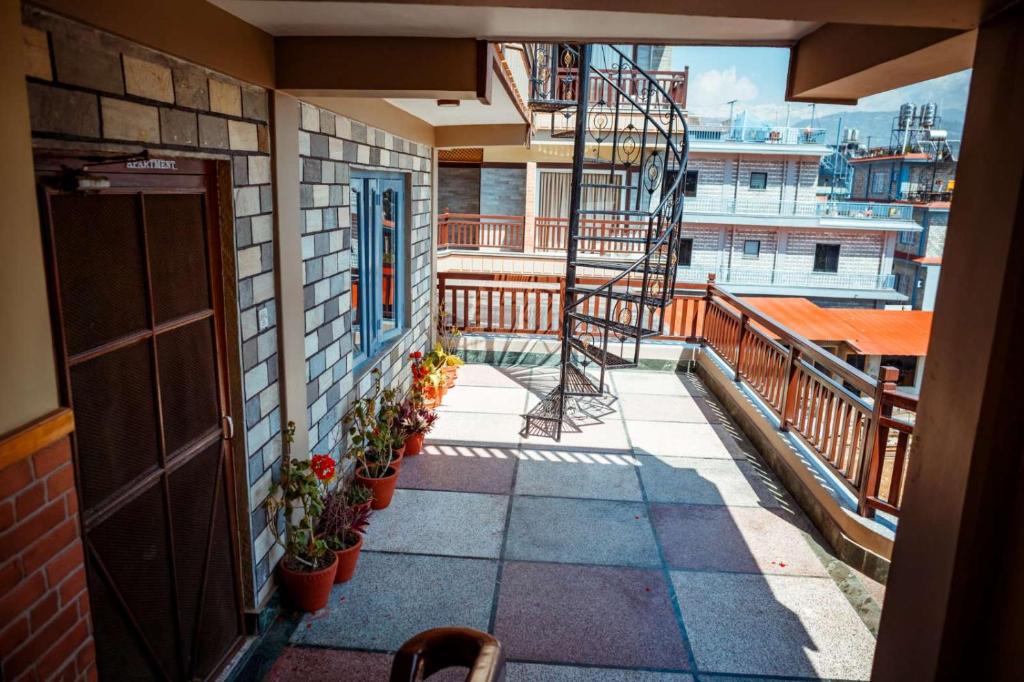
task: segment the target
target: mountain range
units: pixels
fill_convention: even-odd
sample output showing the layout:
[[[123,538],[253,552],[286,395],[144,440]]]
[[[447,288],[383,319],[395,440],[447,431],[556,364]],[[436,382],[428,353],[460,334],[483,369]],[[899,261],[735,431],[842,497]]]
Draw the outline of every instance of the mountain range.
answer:
[[[841,139],[843,129],[851,128],[859,130],[859,140],[862,144],[875,147],[889,145],[893,121],[898,111],[845,111],[815,117],[812,124],[811,119],[804,119],[793,124],[796,128],[809,126],[826,129],[827,144],[834,144],[838,133]],[[952,109],[939,112],[941,119],[936,127],[948,131],[948,140],[961,140],[964,118],[964,110]]]

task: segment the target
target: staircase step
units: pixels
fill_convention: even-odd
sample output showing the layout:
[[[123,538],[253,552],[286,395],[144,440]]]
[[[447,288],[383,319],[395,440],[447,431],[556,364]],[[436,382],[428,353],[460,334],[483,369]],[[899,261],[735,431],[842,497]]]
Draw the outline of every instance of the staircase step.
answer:
[[[626,237],[604,236],[595,236],[576,234],[573,238],[583,241],[597,241],[622,243],[643,244],[647,242],[646,237]]]
[[[591,188],[614,189],[620,190],[635,189],[635,188],[628,185],[607,183],[585,183],[581,183],[581,186]]]
[[[562,130],[553,132],[549,136],[554,139],[575,138],[575,130]]]
[[[564,100],[542,99],[531,99],[528,103],[529,108],[541,112],[557,112],[577,105],[576,100]]]
[[[607,321],[603,318],[574,312],[569,312],[569,316],[576,320],[602,328],[606,328],[618,332],[622,335],[635,338],[639,331],[642,338],[656,336],[660,333],[654,329],[643,328],[639,330],[633,325],[625,325],[616,321]]]
[[[635,261],[595,260],[577,260],[575,264],[578,267],[586,267],[622,271],[627,270],[633,266]],[[665,274],[665,267],[655,264],[650,264],[647,269],[649,273],[656,274]],[[639,275],[643,273],[643,267],[639,266],[633,271]]]
[[[571,347],[582,353],[595,362],[607,368],[620,368],[635,367],[636,363],[632,362],[612,353],[606,351],[593,345],[584,346],[580,341],[574,338],[570,338],[569,341]]]
[[[602,390],[596,381],[582,370],[574,365],[570,361],[565,368],[565,394],[571,396],[596,396],[602,394]]]

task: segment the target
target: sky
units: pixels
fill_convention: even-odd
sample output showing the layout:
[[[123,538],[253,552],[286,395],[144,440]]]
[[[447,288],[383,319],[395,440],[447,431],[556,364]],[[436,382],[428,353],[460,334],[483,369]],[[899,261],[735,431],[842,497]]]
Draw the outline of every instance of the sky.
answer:
[[[690,68],[690,82],[688,90],[688,110],[700,116],[727,118],[729,114],[729,100],[737,100],[736,111],[746,110],[764,122],[785,124],[788,105],[791,121],[810,119],[812,105],[795,103],[787,105],[784,98],[789,56],[787,48],[699,47],[673,47],[671,68],[680,70],[687,64]],[[904,101],[919,103],[934,101],[940,103],[940,111],[946,108],[964,110],[966,102],[970,71],[963,71],[940,78],[915,84],[862,99],[857,106],[817,105],[815,115],[854,110],[869,111],[895,111]]]

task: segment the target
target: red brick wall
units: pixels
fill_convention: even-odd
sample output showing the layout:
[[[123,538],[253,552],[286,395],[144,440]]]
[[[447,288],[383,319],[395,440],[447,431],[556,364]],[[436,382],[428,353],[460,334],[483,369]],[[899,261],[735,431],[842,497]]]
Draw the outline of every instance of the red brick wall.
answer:
[[[66,437],[0,470],[0,641],[0,678],[6,682],[55,679],[68,680],[97,679],[83,553],[69,439]]]

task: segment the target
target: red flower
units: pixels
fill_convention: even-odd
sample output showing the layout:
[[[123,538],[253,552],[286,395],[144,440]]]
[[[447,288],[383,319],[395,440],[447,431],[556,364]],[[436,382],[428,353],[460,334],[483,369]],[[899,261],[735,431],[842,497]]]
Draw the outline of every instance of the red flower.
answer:
[[[313,472],[318,479],[322,481],[329,481],[334,475],[336,463],[329,455],[321,454],[315,454],[311,459],[310,465]]]
[[[411,353],[410,357],[417,360],[422,358],[422,352],[418,351]]]

